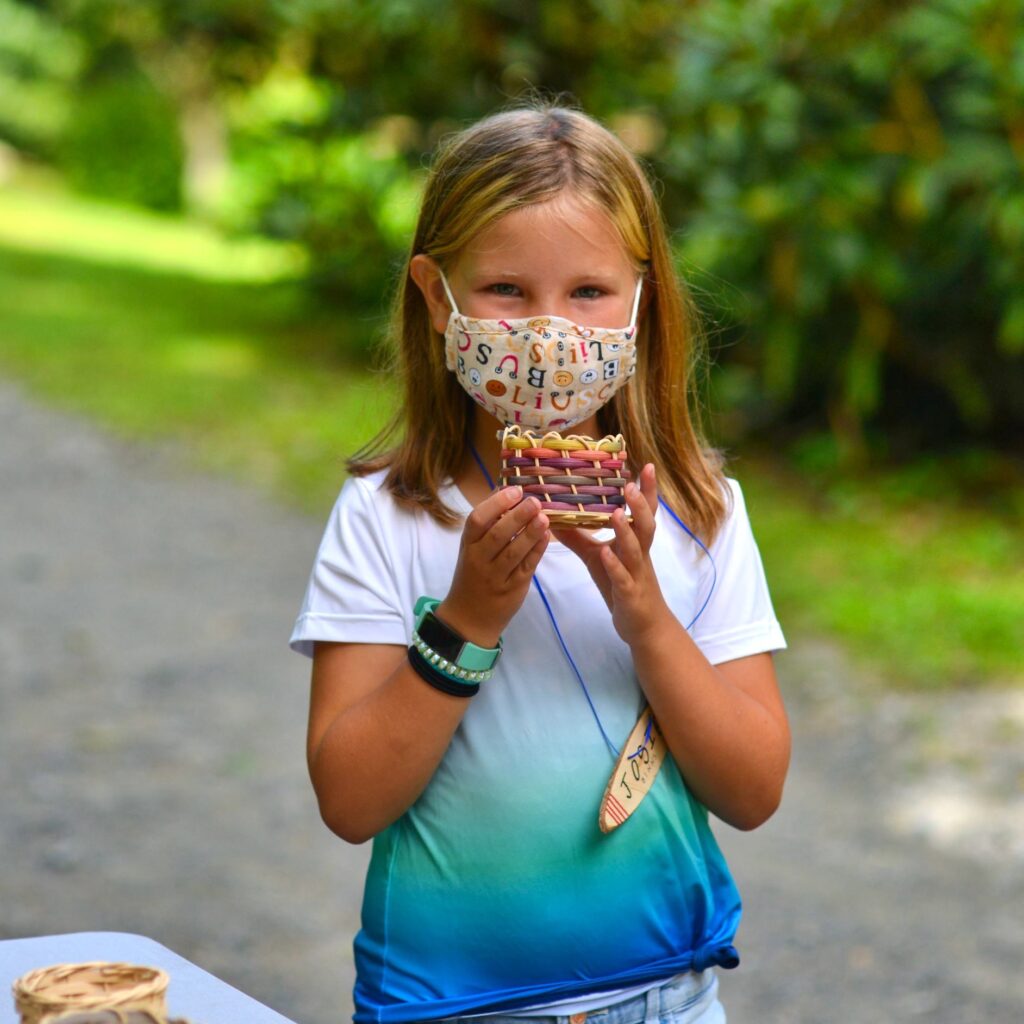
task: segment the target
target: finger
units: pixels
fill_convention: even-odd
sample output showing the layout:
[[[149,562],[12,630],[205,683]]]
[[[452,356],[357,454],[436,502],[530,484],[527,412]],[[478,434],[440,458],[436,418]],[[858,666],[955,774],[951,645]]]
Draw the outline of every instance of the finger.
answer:
[[[634,576],[641,570],[645,552],[637,535],[635,525],[630,525],[621,509],[617,509],[612,515],[611,520],[612,527],[615,532],[615,539],[612,544],[613,552],[621,564]]]
[[[499,574],[498,578],[511,579],[538,542],[547,536],[549,524],[548,517],[541,512],[504,547],[494,562],[495,569]]]
[[[601,552],[601,560],[613,591],[621,592],[632,585],[633,577],[617,556],[611,546],[606,546]]]
[[[579,557],[586,567],[606,604],[610,606],[610,587],[607,575],[603,570],[600,560],[600,551],[609,545],[610,541],[599,541],[584,529],[568,529],[560,531],[560,539],[563,545],[571,550]]]
[[[643,552],[649,551],[652,543],[655,529],[655,520],[647,496],[640,487],[633,483],[628,483],[625,489],[625,498],[633,520],[633,527]]]
[[[658,505],[658,498],[656,472],[655,467],[653,463],[648,463],[643,468],[639,477],[641,491],[653,516],[657,513]]]
[[[511,486],[497,489],[476,506],[467,518],[463,534],[464,541],[469,544],[479,541],[511,508],[520,503],[523,495],[522,487]]]
[[[535,572],[552,538],[551,530],[545,530],[544,534],[534,545],[520,563],[516,571],[522,576],[531,577]]]
[[[585,560],[589,557],[596,548],[604,546],[606,542],[602,542],[597,540],[584,529],[561,529],[559,537],[563,545]]]
[[[516,540],[522,532],[531,527],[537,530],[537,521],[541,514],[541,502],[535,497],[529,496],[505,514],[498,522],[494,524],[481,540],[482,549],[486,557],[492,561],[502,556],[508,546]],[[547,526],[547,521],[545,516],[544,530]]]

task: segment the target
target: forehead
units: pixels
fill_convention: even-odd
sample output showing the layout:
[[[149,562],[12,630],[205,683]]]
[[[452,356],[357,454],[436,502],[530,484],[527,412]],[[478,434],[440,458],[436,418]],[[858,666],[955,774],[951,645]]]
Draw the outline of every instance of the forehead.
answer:
[[[593,266],[593,272],[634,272],[628,252],[610,217],[600,207],[569,197],[557,197],[548,201],[521,207],[504,215],[475,236],[464,249],[459,264],[469,264],[464,268],[486,272],[491,269],[514,269],[514,265],[522,265],[524,269],[553,269],[543,265],[549,264],[566,267],[569,263],[577,271]]]

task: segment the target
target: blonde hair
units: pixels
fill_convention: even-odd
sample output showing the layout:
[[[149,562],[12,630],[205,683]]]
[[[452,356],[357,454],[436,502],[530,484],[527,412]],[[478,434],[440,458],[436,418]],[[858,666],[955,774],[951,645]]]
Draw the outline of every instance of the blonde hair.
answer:
[[[636,375],[597,415],[602,432],[624,434],[634,466],[655,463],[661,496],[709,544],[726,515],[727,501],[718,455],[706,447],[699,431],[695,371],[704,347],[690,296],[676,275],[660,208],[642,168],[624,145],[607,129],[580,111],[545,105],[500,113],[479,122],[443,144],[430,172],[410,255],[427,254],[442,266],[454,264],[473,237],[513,209],[552,200],[567,191],[577,200],[593,203],[608,215],[644,282],[645,304],[639,320]],[[461,518],[441,501],[438,489],[460,471],[476,405],[445,365],[443,337],[432,326],[422,294],[406,269],[395,302],[389,342],[403,391],[398,412],[380,434],[347,462],[350,473],[361,475],[387,467],[385,483],[400,504],[423,509],[443,524],[452,525]]]

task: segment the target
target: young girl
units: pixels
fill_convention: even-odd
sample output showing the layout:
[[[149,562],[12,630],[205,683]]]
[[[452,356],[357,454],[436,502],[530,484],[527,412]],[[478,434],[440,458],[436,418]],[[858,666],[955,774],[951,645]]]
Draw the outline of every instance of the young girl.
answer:
[[[320,548],[291,646],[313,658],[307,761],[322,816],[331,830],[352,843],[374,840],[356,949],[356,1022],[407,1022],[480,1016],[580,1021],[599,1013],[603,1023],[723,1021],[714,968],[735,966],[740,899],[708,825],[708,811],[741,830],[759,826],[778,806],[789,758],[789,734],[769,652],[784,647],[739,489],[701,445],[688,410],[693,333],[655,199],[640,167],[614,135],[580,112],[547,106],[498,114],[463,132],[444,146],[431,171],[394,322],[402,395],[399,414],[368,455],[353,460]],[[500,464],[499,430],[507,421],[596,437],[622,432],[636,478],[605,535],[552,528],[539,500],[517,488],[493,490],[490,478]],[[654,717],[633,754],[661,739],[669,751],[646,796],[613,832],[598,828],[598,811],[617,764],[632,767],[625,741],[649,705]],[[526,345],[521,335],[543,328],[556,342]]]

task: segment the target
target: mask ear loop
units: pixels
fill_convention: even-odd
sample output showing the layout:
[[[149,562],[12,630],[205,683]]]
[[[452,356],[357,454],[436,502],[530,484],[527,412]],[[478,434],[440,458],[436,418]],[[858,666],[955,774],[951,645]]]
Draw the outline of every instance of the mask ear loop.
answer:
[[[453,313],[457,315],[461,315],[458,309],[448,283],[444,274],[444,272],[439,269],[440,276],[446,296],[450,304]]]
[[[636,326],[639,307],[643,283],[643,276],[638,280],[629,324],[631,329]]]

